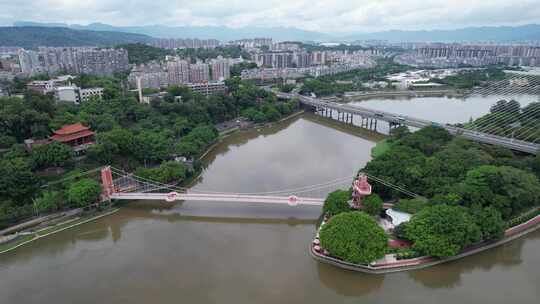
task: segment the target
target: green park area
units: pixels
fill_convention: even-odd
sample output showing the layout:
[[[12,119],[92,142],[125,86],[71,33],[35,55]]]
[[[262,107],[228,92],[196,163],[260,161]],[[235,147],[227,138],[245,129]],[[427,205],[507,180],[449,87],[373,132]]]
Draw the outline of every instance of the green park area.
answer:
[[[322,211],[328,220],[320,230],[320,245],[332,256],[355,264],[368,264],[383,257],[386,253],[396,253],[397,259],[424,256],[441,258],[455,256],[468,246],[501,239],[506,229],[522,223],[538,215],[540,208],[540,157],[515,153],[506,149],[475,143],[459,137],[453,137],[445,129],[433,126],[411,133],[404,126],[394,129],[389,139],[373,151],[374,157],[361,171],[369,176],[376,176],[394,187],[372,182],[373,194],[364,198],[362,211],[350,208],[351,190],[338,190],[328,195]],[[383,208],[383,201],[397,202],[392,209],[412,214],[410,221],[402,223],[388,233],[376,223]],[[388,239],[404,240],[413,245],[406,249],[388,248]],[[404,189],[417,195],[411,198],[398,189]]]
[[[80,87],[104,87],[103,99],[95,98],[80,104],[56,102],[52,94],[43,95],[26,89],[25,85],[28,79],[16,79],[9,90],[23,94],[23,98],[13,97],[0,97],[0,230],[27,219],[74,208],[86,207],[99,201],[101,190],[98,171],[93,175],[81,174],[105,165],[111,165],[158,182],[180,184],[197,175],[200,165],[196,159],[208,149],[220,137],[214,125],[242,116],[256,123],[277,121],[296,111],[299,105],[295,100],[283,102],[278,100],[275,95],[235,77],[226,81],[228,93],[206,96],[195,93],[185,87],[170,87],[162,98],[155,98],[148,104],[139,103],[134,93],[123,89],[124,75],[112,77],[101,77],[82,75],[73,80]],[[69,146],[54,141],[28,149],[23,142],[29,138],[36,142],[47,141],[54,132],[64,126],[81,123],[96,134],[96,143],[88,147],[84,158],[79,157]],[[178,157],[195,160],[192,166],[174,160]],[[144,56],[146,48],[141,51]]]

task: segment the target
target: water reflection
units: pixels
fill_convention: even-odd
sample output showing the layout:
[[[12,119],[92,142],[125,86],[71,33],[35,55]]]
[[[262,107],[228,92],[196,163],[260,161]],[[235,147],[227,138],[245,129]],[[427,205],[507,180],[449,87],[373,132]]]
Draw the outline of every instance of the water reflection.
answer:
[[[463,98],[459,98],[447,96],[441,97],[396,97],[374,98],[368,100],[358,101],[352,101],[351,104],[366,107],[372,109],[380,110],[402,115],[408,115],[414,117],[433,121],[441,123],[463,123],[481,116],[489,112],[490,107],[499,100],[503,99],[508,100],[513,99],[519,102],[523,106],[539,100],[537,95],[528,95],[527,94],[510,96],[502,95],[492,95],[482,96],[474,95]]]
[[[346,296],[361,296],[369,294],[379,290],[383,284],[385,276],[383,275],[372,275],[350,271],[345,271],[330,265],[318,263],[317,268],[319,279],[325,286],[337,292],[338,294]]]
[[[416,271],[409,272],[409,276],[414,280],[429,288],[452,288],[460,285],[462,277],[465,274],[480,270],[488,272],[495,267],[505,269],[510,269],[522,264],[522,250],[527,239],[532,239],[539,236],[540,234],[531,234],[531,236],[518,239],[505,244],[493,249],[486,251],[458,260],[446,263],[432,267]]]
[[[253,130],[234,134],[223,141],[223,146],[208,154],[205,161],[212,164],[203,171],[204,180],[199,180],[194,187],[195,190],[241,192],[260,192],[294,188],[319,183],[338,178],[352,176],[357,169],[365,164],[370,158],[370,150],[374,145],[373,138],[381,138],[377,135],[357,129],[346,132],[336,132],[330,121],[324,124],[317,123],[319,118],[313,115],[306,115],[288,122],[258,131]],[[242,144],[246,138],[250,138],[249,145]],[[330,189],[318,196],[323,196],[334,189]],[[230,153],[223,153],[224,149],[229,149]]]

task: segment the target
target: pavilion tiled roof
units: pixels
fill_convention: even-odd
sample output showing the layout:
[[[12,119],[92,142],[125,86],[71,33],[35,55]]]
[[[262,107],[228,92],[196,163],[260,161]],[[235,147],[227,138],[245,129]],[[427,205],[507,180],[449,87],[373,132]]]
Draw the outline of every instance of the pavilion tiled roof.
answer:
[[[77,133],[83,131],[89,130],[89,127],[87,127],[80,123],[74,123],[76,124],[64,125],[61,129],[54,131],[53,131],[55,135],[67,135]],[[90,131],[90,132],[94,133],[91,131]]]
[[[84,130],[73,134],[62,135],[56,134],[52,135],[51,138],[56,141],[63,142],[69,142],[76,139],[91,136],[95,134],[93,131],[88,130]]]

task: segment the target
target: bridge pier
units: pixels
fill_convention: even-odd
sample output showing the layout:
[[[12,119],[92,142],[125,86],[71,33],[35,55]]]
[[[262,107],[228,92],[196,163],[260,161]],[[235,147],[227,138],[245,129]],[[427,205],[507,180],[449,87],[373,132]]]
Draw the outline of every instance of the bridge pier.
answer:
[[[397,128],[401,126],[401,124],[397,122],[389,122],[389,130],[391,130],[395,128]]]

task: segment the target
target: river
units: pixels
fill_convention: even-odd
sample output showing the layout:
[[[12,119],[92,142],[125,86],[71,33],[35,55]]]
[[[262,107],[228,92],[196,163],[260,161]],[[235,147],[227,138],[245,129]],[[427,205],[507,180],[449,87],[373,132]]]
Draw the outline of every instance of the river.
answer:
[[[161,202],[133,202],[113,215],[37,241],[0,257],[0,303],[314,303],[503,303],[537,303],[540,293],[540,231],[495,249],[454,262],[423,270],[379,276],[349,272],[316,262],[308,255],[308,247],[317,225],[320,209],[316,207],[259,206],[225,203],[185,202],[173,204]],[[206,166],[194,188],[198,190],[252,192],[270,191],[305,186],[352,175],[370,159],[370,150],[381,136],[365,131],[354,130],[308,114],[269,128],[238,133],[229,137],[204,159]]]

